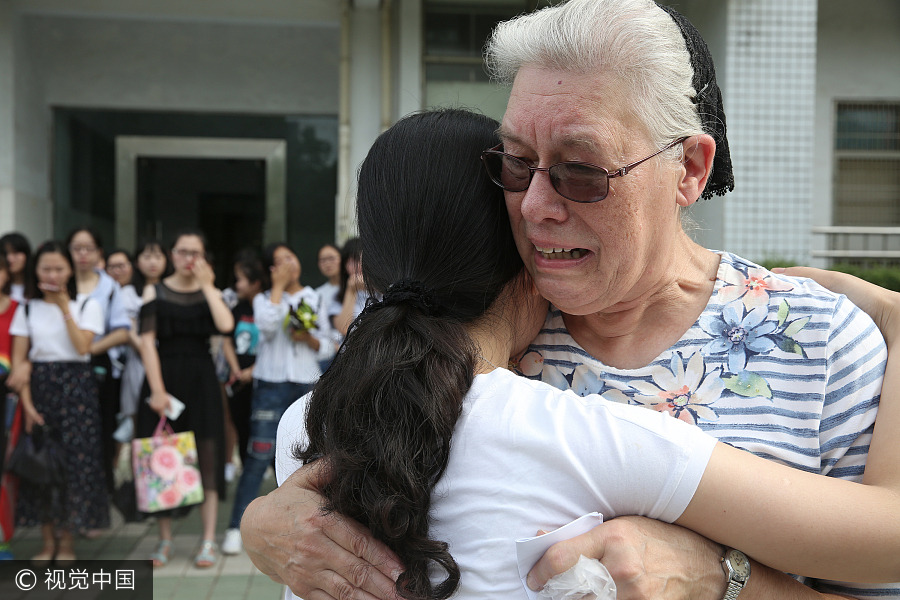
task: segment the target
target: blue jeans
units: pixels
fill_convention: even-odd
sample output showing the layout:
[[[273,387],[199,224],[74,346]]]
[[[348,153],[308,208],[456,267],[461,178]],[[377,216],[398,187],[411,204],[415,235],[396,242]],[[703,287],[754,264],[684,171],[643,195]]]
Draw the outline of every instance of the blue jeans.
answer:
[[[261,483],[267,468],[273,461],[278,423],[283,414],[292,403],[310,391],[314,384],[302,384],[290,382],[268,382],[254,379],[247,455],[237,487],[229,528],[239,528],[242,515],[247,506],[257,497]]]

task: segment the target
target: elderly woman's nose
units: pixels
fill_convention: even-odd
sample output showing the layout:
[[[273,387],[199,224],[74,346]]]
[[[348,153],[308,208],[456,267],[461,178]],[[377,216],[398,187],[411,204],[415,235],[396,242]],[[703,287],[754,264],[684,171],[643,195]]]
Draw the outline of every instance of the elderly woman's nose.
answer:
[[[568,216],[568,205],[570,201],[566,199],[557,192],[550,182],[549,174],[545,172],[536,172],[533,177],[529,186],[522,194],[520,209],[524,218],[530,222],[538,222],[546,220],[564,221]]]

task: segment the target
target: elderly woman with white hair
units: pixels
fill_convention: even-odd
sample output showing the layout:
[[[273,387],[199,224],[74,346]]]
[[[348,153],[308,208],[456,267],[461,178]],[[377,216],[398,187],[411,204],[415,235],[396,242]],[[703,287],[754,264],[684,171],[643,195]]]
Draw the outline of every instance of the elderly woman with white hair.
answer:
[[[528,273],[551,307],[541,332],[516,364],[522,376],[671,414],[734,446],[815,474],[859,480],[865,467],[886,360],[885,344],[872,321],[843,296],[832,294],[808,280],[777,275],[731,253],[710,251],[694,243],[681,227],[681,212],[702,197],[725,194],[733,185],[723,109],[712,62],[702,38],[684,17],[649,0],[574,0],[500,24],[485,51],[494,76],[513,85],[500,131],[501,144],[482,154],[490,176],[504,191],[514,238]],[[245,545],[257,565],[308,599],[354,595],[392,597],[392,574],[402,567],[394,555],[348,519],[318,514],[316,475],[305,469],[270,498],[249,508],[244,523]],[[538,564],[528,581],[536,587],[582,554],[602,558],[617,582],[620,598],[742,598],[822,598],[821,592],[755,563],[747,587],[736,587],[733,573],[722,569],[722,547],[672,525],[631,518],[613,520],[557,549]],[[862,597],[900,598],[900,585],[871,586],[816,583],[823,590]],[[290,536],[284,536],[284,508],[294,511]]]

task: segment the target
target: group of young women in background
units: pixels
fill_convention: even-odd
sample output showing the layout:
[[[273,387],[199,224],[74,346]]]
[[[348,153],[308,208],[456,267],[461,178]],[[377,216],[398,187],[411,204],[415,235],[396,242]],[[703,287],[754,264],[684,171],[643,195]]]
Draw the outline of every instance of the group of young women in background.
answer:
[[[331,244],[321,248],[319,266],[328,283],[315,290],[300,283],[301,266],[296,254],[283,242],[266,247],[260,258],[254,251],[239,252],[234,265],[234,305],[228,306],[216,285],[202,233],[188,230],[176,236],[169,252],[158,239],[143,241],[132,255],[119,248],[104,254],[100,236],[88,227],[73,231],[64,243],[48,240],[31,255],[29,240],[17,232],[0,237],[0,384],[19,394],[26,432],[39,425],[63,445],[68,462],[65,492],[48,497],[22,481],[15,513],[19,526],[42,526],[43,549],[33,558],[39,562],[74,560],[74,534],[93,537],[109,526],[109,492],[113,492],[114,470],[122,444],[134,437],[150,437],[174,396],[187,406],[179,418],[167,421],[175,432],[194,431],[205,501],[200,506],[203,533],[193,564],[202,568],[215,564],[218,552],[215,528],[218,502],[225,494],[225,465],[236,443],[226,443],[226,432],[232,427],[243,469],[223,550],[235,554],[241,551],[239,524],[244,509],[257,494],[264,475],[273,459],[276,425],[285,408],[309,390],[333,357],[343,336],[334,321],[351,321],[364,305],[358,274],[359,254],[352,242],[343,253]],[[156,513],[160,539],[151,557],[155,567],[166,565],[174,552],[172,518],[188,511]],[[315,311],[317,321],[308,331],[287,327],[288,314],[304,302]],[[223,334],[222,350],[230,372],[224,383],[217,378],[209,340]]]

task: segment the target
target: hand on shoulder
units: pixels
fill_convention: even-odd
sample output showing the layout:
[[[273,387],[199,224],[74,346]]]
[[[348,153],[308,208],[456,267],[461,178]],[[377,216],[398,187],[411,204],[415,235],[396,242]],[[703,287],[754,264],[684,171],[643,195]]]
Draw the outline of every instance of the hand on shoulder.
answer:
[[[790,276],[807,277],[834,292],[845,295],[855,304],[872,318],[881,331],[889,347],[896,340],[900,339],[900,293],[889,290],[846,273],[809,267],[773,268],[773,272]]]

